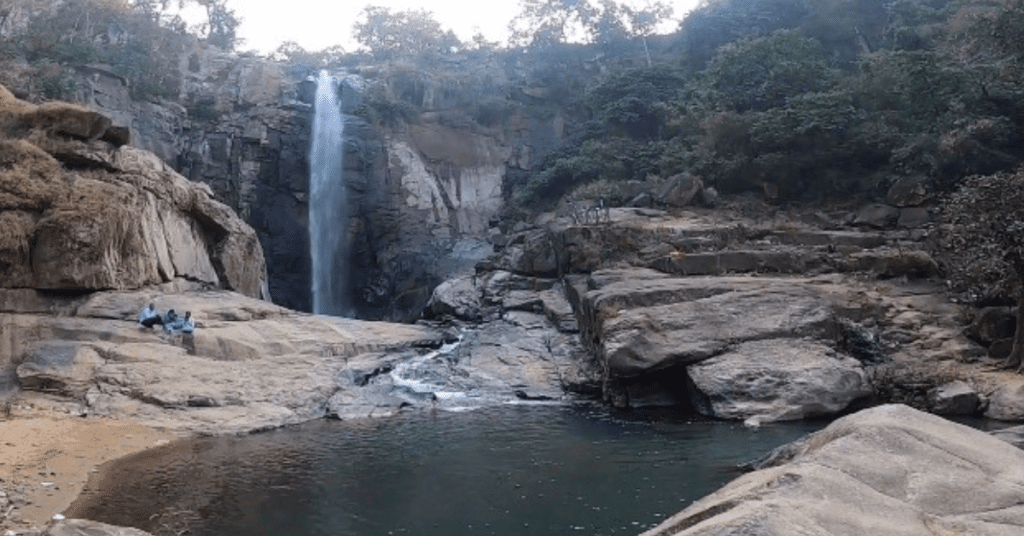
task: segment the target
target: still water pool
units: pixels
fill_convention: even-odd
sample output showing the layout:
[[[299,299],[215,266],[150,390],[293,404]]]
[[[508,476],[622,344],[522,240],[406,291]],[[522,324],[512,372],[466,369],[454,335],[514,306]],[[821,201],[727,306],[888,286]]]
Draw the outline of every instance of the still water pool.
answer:
[[[159,534],[275,536],[338,535],[368,536],[395,535],[595,535],[636,534],[658,523],[740,474],[734,467],[826,424],[822,422],[776,423],[754,431],[735,424],[670,413],[617,413],[605,408],[521,405],[486,408],[467,412],[423,412],[364,422],[318,421],[254,435],[206,438],[177,443],[113,463],[94,479],[67,515],[140,528]]]

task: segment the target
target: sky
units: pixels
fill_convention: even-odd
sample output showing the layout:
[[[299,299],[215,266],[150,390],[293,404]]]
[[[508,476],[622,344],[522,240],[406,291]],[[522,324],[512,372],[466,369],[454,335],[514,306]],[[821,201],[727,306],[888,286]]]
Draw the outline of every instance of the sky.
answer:
[[[347,51],[355,50],[358,45],[351,39],[352,27],[366,4],[388,7],[393,10],[424,9],[432,12],[443,27],[451,29],[463,40],[468,40],[479,31],[492,41],[506,42],[507,37],[506,26],[518,11],[518,0],[373,0],[369,1],[351,0],[280,0],[267,2],[256,0],[229,0],[228,4],[242,20],[238,34],[245,41],[237,48],[242,51],[255,50],[261,53],[273,52],[283,41],[294,41],[306,50],[315,51],[339,44]],[[700,0],[664,0],[675,8],[673,16],[676,20],[698,4]]]

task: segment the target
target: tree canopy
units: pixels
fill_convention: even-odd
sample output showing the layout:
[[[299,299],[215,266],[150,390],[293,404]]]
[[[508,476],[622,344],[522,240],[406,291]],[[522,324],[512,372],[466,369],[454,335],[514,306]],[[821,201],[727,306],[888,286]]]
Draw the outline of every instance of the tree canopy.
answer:
[[[375,57],[381,59],[392,59],[399,56],[415,56],[447,54],[462,47],[462,43],[451,30],[446,30],[434,17],[433,13],[423,9],[393,11],[391,8],[371,5],[364,8],[359,19],[354,26],[354,36],[359,43],[368,48]]]
[[[546,47],[569,42],[607,44],[636,37],[645,38],[651,35],[658,24],[671,17],[672,8],[661,1],[650,2],[638,8],[611,0],[520,0],[520,11],[509,23],[510,42],[513,46]]]

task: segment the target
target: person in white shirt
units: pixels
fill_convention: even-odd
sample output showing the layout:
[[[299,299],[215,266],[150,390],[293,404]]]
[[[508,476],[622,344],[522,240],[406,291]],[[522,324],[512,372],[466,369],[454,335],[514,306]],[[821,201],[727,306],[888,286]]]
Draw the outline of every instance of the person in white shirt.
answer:
[[[156,311],[153,303],[149,303],[147,307],[143,308],[140,312],[138,318],[138,322],[142,327],[151,328],[157,324],[163,324],[163,320]]]

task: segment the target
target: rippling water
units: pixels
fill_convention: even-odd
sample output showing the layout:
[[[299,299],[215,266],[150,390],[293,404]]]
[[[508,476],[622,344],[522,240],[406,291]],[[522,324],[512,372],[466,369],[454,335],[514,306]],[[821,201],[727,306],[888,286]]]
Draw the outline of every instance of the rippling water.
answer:
[[[117,462],[95,479],[67,514],[159,533],[205,535],[490,535],[635,534],[658,523],[738,475],[734,467],[817,428],[825,423],[790,423],[749,430],[741,425],[666,414],[612,413],[603,408],[570,408],[559,406],[505,406],[466,412],[422,412],[363,422],[319,421],[251,436],[207,438],[175,444]]]

